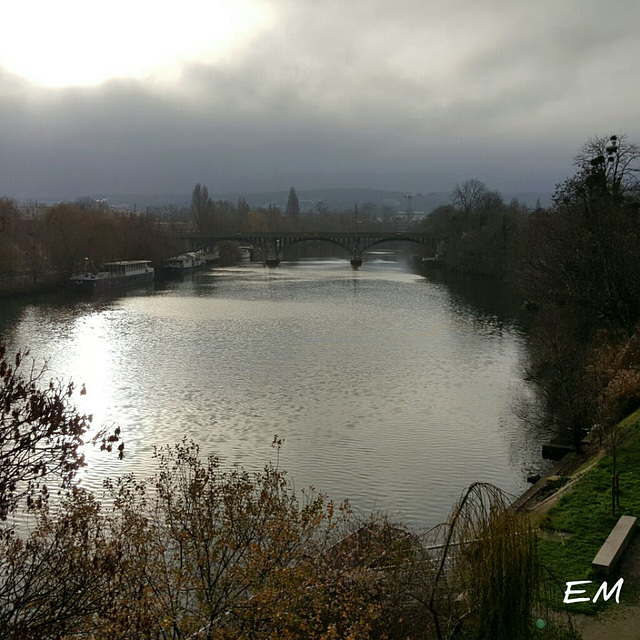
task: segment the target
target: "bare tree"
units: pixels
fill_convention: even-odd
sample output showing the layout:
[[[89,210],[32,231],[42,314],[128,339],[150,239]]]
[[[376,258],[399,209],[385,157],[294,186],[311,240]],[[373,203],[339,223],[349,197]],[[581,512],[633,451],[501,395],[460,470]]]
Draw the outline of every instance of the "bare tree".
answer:
[[[34,506],[46,500],[48,493],[45,481],[53,477],[61,481],[63,486],[68,486],[84,463],[84,457],[80,450],[84,436],[91,426],[92,416],[80,414],[68,403],[75,390],[73,383],[63,385],[52,382],[44,389],[39,388],[38,383],[45,370],[36,371],[34,364],[26,374],[21,371],[28,352],[17,353],[12,363],[7,356],[5,346],[0,343],[0,520],[4,521],[18,506],[22,499],[26,499],[28,506]],[[118,442],[120,431],[117,427],[113,433],[102,431],[94,437],[93,442],[102,441],[101,448],[110,451],[114,443]],[[124,446],[122,442],[118,448],[123,458]],[[85,394],[84,386],[80,393]]]
[[[452,202],[467,215],[479,208],[482,203],[483,199],[489,191],[485,184],[478,179],[472,178],[460,184],[456,184],[452,193]]]
[[[587,140],[574,159],[576,165],[585,173],[592,177],[592,184],[598,183],[602,186],[612,195],[624,196],[637,191],[640,185],[640,147],[636,144],[630,143],[626,134],[607,136],[595,136]]]

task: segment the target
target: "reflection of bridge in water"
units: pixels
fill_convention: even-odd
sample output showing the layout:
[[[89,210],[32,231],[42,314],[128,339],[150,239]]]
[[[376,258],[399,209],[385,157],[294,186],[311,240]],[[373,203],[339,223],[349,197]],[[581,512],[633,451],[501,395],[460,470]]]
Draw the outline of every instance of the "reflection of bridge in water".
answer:
[[[271,233],[261,232],[254,232],[230,234],[206,234],[202,233],[180,234],[180,239],[187,243],[191,251],[211,250],[213,246],[221,242],[236,242],[250,245],[261,250],[268,260],[276,263],[280,260],[283,250],[288,246],[304,242],[327,242],[341,247],[350,254],[352,264],[360,264],[364,252],[381,243],[402,241],[415,243],[426,246],[434,256],[439,252],[439,247],[442,240],[423,232],[377,232],[275,232]]]

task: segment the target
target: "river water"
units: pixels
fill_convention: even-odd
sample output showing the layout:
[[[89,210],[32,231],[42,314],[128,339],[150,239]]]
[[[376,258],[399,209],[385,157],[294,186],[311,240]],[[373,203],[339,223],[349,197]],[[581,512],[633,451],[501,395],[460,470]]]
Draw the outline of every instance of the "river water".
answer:
[[[95,425],[119,423],[126,443],[127,458],[121,462],[87,448],[88,465],[81,482],[100,494],[102,479],[124,472],[151,473],[153,446],[177,442],[184,436],[199,442],[203,454],[216,454],[224,467],[239,464],[248,469],[259,469],[276,455],[271,445],[275,433],[285,440],[279,461],[298,489],[311,485],[338,501],[347,498],[362,513],[381,508],[414,527],[429,527],[443,520],[465,487],[475,481],[491,482],[514,494],[526,489],[526,474],[544,467],[539,453],[544,435],[523,423],[514,412],[518,397],[533,394],[521,377],[527,358],[525,336],[492,286],[474,281],[461,282],[424,278],[383,254],[355,272],[345,260],[321,259],[284,263],[276,270],[248,264],[196,273],[182,281],[109,299],[91,300],[54,295],[3,302],[0,314],[0,333],[11,349],[28,346],[38,362],[48,361],[47,377],[87,384],[87,396],[74,396],[79,409],[93,413]]]

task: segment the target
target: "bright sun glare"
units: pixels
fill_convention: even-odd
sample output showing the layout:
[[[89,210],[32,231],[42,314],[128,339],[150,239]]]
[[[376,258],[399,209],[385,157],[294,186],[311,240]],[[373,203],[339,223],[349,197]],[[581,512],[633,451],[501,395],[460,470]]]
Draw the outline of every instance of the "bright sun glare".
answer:
[[[83,0],[24,0],[7,4],[3,9],[3,33],[0,39],[0,67],[41,86],[55,87],[96,85],[108,79],[154,76],[162,78],[174,75],[182,63],[190,61],[212,62],[241,46],[257,33],[271,25],[273,15],[261,0],[184,0],[161,3],[144,0],[116,0],[100,3]]]

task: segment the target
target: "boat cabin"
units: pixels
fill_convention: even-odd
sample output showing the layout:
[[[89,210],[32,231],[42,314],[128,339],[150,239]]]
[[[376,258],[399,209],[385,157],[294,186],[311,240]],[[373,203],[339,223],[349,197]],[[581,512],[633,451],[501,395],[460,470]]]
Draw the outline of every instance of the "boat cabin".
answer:
[[[194,260],[190,254],[183,254],[179,256],[171,258],[167,261],[167,267],[171,268],[175,268],[183,270],[187,270],[194,267]]]
[[[103,266],[104,271],[108,272],[111,276],[125,276],[151,272],[153,270],[151,266],[151,261],[118,261],[120,262],[105,263]]]

